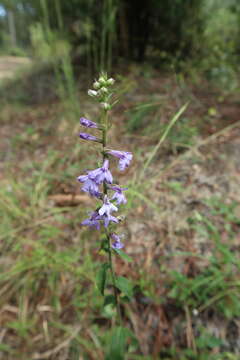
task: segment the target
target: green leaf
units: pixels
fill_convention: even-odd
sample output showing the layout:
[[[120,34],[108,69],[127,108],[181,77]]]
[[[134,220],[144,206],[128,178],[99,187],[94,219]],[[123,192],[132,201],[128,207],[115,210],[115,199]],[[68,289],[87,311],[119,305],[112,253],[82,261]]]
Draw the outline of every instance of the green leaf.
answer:
[[[130,333],[131,332],[127,329],[122,327],[117,327],[112,330],[111,338],[110,336],[109,343],[109,349],[105,358],[105,360],[124,360],[126,352],[127,338],[129,337]]]
[[[114,305],[116,304],[116,300],[114,296],[115,295],[107,295],[104,299],[104,307],[111,304]]]
[[[130,298],[133,296],[133,286],[132,284],[127,278],[119,276],[119,277],[116,278],[116,285],[118,289]]]
[[[132,258],[123,252],[122,250],[118,249],[114,249],[115,252],[124,260],[128,262],[132,262]]]
[[[100,268],[98,272],[97,271],[96,279],[96,283],[99,290],[102,295],[104,295],[104,291],[106,283],[107,271],[109,268],[109,264],[107,263],[103,263]]]

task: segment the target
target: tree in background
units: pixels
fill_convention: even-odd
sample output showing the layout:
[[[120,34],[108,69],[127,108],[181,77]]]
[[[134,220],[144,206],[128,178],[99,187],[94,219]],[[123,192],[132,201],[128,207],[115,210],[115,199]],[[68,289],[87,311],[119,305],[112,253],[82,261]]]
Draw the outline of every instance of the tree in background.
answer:
[[[4,38],[4,46],[12,48],[19,47],[25,48],[29,46],[30,42],[29,29],[30,24],[37,19],[37,9],[31,5],[35,3],[35,1],[30,1],[6,0],[2,0],[2,7],[6,14],[2,18],[2,25],[5,31],[8,35]]]
[[[90,69],[101,70],[97,67],[99,63],[101,69],[111,70],[111,63],[117,63],[119,58],[129,61],[136,61],[141,62],[154,57],[158,62],[171,59],[181,60],[185,61],[192,58],[202,61],[211,53],[216,50],[216,45],[221,48],[225,47],[226,40],[222,41],[222,32],[225,39],[229,39],[227,46],[231,43],[231,49],[239,51],[239,40],[237,40],[236,31],[240,32],[240,20],[235,21],[240,13],[240,6],[238,0],[109,0],[2,0],[3,6],[14,15],[18,44],[25,47],[30,44],[30,37],[29,33],[30,25],[41,23],[44,29],[49,29],[69,43],[71,48],[71,55],[76,63],[87,64]]]
[[[204,0],[190,0],[186,1],[176,0],[131,0],[70,0],[66,1],[60,0],[3,0],[4,7],[13,14],[17,14],[16,28],[20,29],[20,22],[24,21],[25,25],[41,19],[53,29],[63,29],[77,50],[79,46],[90,47],[92,52],[109,52],[109,47],[114,47],[116,54],[131,60],[143,61],[150,46],[158,50],[167,52],[175,56],[189,56],[196,47],[197,39],[201,34],[203,21],[201,14],[201,7]],[[26,40],[26,35],[19,35]],[[108,37],[111,32],[111,41]],[[46,8],[43,14],[42,8]]]
[[[172,56],[178,56],[182,58],[193,55],[196,51],[198,43],[202,33],[203,24],[204,20],[202,16],[202,10],[203,0],[191,0],[187,1],[175,0],[165,0],[161,1],[157,0],[141,1],[134,0],[130,2],[126,0],[121,2],[120,21],[120,37],[122,40],[122,47],[129,58],[133,60],[143,61],[149,48],[167,53]]]

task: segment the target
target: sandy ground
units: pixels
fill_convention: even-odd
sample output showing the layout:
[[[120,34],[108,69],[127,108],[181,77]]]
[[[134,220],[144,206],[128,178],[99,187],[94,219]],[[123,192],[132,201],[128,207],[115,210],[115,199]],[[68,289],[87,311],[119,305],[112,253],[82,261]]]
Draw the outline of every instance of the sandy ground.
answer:
[[[24,57],[4,56],[0,56],[0,81],[3,79],[12,77],[17,71],[24,68],[28,65],[30,65],[32,61],[28,58]]]

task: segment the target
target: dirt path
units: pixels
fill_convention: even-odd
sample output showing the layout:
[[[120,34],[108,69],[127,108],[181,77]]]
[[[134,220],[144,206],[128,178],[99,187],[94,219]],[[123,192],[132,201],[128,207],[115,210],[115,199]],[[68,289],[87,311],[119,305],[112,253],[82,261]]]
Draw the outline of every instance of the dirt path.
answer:
[[[31,60],[29,58],[25,57],[4,56],[0,56],[0,81],[3,79],[12,77],[17,71],[26,67],[26,66],[31,64]]]

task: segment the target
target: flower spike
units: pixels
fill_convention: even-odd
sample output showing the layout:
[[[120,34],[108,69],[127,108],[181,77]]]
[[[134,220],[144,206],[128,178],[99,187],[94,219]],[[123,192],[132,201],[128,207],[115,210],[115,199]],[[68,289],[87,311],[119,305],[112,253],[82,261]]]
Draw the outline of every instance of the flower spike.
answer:
[[[121,224],[124,218],[122,215],[118,216],[113,215],[119,210],[117,205],[126,204],[127,200],[124,193],[128,188],[117,185],[117,181],[113,181],[113,177],[110,168],[110,164],[111,156],[115,157],[119,160],[118,165],[119,170],[124,171],[130,164],[133,157],[132,153],[124,151],[120,151],[107,148],[108,136],[108,131],[110,128],[109,117],[108,115],[110,111],[117,102],[117,100],[112,99],[114,94],[110,89],[115,82],[113,78],[108,78],[106,74],[102,73],[98,80],[95,80],[93,87],[94,90],[90,89],[87,93],[99,104],[101,111],[100,117],[101,119],[101,124],[98,124],[93,121],[83,117],[80,118],[80,124],[86,128],[91,129],[96,129],[102,132],[101,140],[93,135],[82,132],[79,135],[81,139],[101,143],[102,147],[100,152],[103,157],[100,167],[92,170],[88,170],[82,175],[78,176],[77,180],[81,183],[81,190],[98,199],[102,203],[95,206],[95,210],[90,213],[88,218],[82,221],[82,225],[99,230],[104,230],[105,235],[102,243],[101,248],[108,253],[108,260],[107,267],[103,264],[105,273],[110,268],[111,278],[111,284],[113,284],[115,301],[119,318],[121,318],[121,314],[118,294],[116,290],[117,282],[112,261],[112,254],[118,255],[124,257],[121,249],[125,246],[121,241],[122,236],[117,234],[115,231],[117,224]],[[101,294],[104,290],[101,285]],[[108,275],[105,280],[108,281]]]

